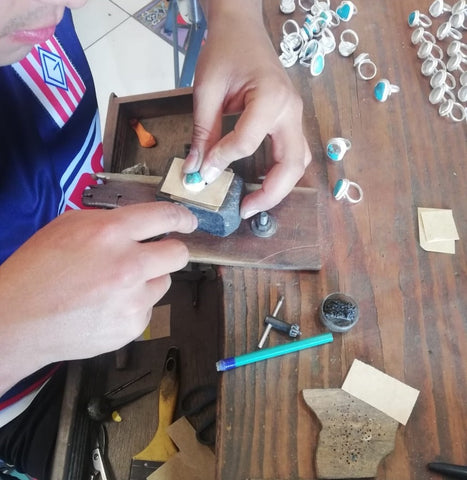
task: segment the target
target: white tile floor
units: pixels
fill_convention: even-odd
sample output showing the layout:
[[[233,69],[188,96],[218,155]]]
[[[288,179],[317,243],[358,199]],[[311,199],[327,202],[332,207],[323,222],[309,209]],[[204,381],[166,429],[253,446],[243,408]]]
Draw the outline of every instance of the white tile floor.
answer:
[[[173,52],[172,46],[131,16],[152,1],[150,0],[89,0],[85,6],[73,11],[74,23],[93,73],[101,117],[102,132],[104,128],[109,94],[114,93],[118,96],[122,96],[167,90],[175,88],[174,79]],[[180,69],[183,64],[183,54],[179,55]]]

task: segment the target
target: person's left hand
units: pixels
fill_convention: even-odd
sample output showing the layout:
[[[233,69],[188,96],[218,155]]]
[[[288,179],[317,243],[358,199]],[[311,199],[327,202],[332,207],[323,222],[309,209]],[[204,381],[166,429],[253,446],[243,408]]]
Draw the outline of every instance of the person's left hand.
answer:
[[[234,2],[210,2],[208,38],[200,54],[196,70],[194,85],[194,126],[191,149],[183,167],[186,173],[199,170],[206,183],[213,182],[231,162],[253,154],[267,135],[271,138],[274,165],[267,174],[261,188],[245,197],[241,206],[241,217],[248,218],[260,211],[266,211],[279,203],[291,190],[304,173],[306,166],[311,162],[311,153],[303,133],[302,124],[303,104],[281,64],[262,23],[262,11],[256,0],[241,0]],[[241,113],[233,131],[221,138],[222,114]]]

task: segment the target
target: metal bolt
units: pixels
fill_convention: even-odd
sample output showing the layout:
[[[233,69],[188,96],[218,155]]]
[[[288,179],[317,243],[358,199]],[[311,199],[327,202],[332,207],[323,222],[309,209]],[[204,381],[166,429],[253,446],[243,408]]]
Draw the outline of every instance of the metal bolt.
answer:
[[[254,234],[259,237],[269,237],[275,234],[277,227],[277,222],[275,218],[271,215],[264,211],[256,215],[251,221],[251,228]]]
[[[267,324],[267,325],[261,338],[258,344],[258,348],[261,349],[263,346],[272,328],[272,324]],[[274,317],[277,315],[282,305],[284,300],[284,296],[281,296],[278,301],[272,315]]]

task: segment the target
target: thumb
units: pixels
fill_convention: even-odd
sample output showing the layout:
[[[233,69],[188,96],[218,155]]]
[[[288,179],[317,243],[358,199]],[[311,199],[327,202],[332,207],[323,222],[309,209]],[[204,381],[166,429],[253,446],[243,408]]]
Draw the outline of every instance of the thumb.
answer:
[[[214,144],[220,139],[222,130],[223,102],[223,97],[212,92],[208,94],[209,88],[199,86],[193,93],[193,130],[190,151],[184,163],[183,169],[185,173],[192,173],[200,170],[201,166],[206,155]]]

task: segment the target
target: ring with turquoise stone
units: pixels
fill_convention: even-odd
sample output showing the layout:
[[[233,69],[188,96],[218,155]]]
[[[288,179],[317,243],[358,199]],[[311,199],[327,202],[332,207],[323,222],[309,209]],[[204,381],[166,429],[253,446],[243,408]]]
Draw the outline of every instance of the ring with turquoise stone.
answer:
[[[337,181],[333,190],[333,195],[336,200],[347,199],[351,203],[357,203],[361,201],[363,197],[363,192],[360,186],[356,183],[352,182],[345,178],[344,178]],[[357,194],[357,196],[352,196],[349,192],[351,187]]]
[[[430,18],[418,10],[414,10],[409,14],[408,19],[408,25],[411,27],[417,27],[421,26],[426,28],[431,26],[432,22]]]
[[[200,192],[205,188],[206,184],[202,178],[198,170],[197,172],[189,173],[185,174],[183,178],[183,185],[185,189],[194,192]]]
[[[378,81],[374,88],[374,95],[376,99],[380,102],[385,102],[392,93],[396,93],[400,91],[399,86],[390,84],[390,83],[387,79],[383,79]]]
[[[312,76],[318,76],[323,72],[325,64],[325,58],[324,51],[323,53],[321,46],[312,58],[310,65],[310,72]]]
[[[326,151],[327,155],[331,160],[336,161],[341,161],[346,153],[351,147],[351,143],[348,139],[340,137],[336,137],[330,139],[327,144],[327,148]]]
[[[358,10],[356,6],[352,2],[348,0],[343,0],[340,4],[336,9],[336,13],[342,21],[347,22],[353,17],[353,15],[358,13]]]

